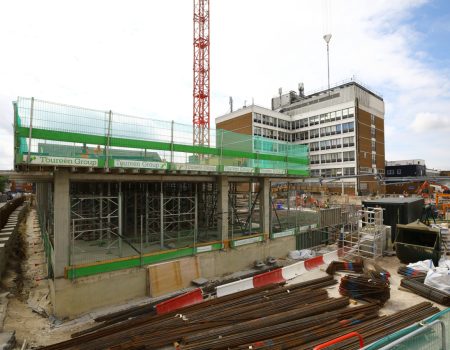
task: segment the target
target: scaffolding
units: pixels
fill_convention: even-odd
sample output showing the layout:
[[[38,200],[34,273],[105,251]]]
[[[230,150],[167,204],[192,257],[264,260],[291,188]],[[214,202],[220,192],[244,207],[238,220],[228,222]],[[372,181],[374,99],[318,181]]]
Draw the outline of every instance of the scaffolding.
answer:
[[[150,182],[146,183],[72,183],[70,196],[71,210],[70,265],[106,260],[116,257],[123,257],[192,246],[221,239],[217,230],[217,184],[209,182],[190,183],[186,182]]]
[[[257,183],[250,182],[244,183],[230,182],[228,194],[229,212],[228,218],[229,220],[229,233],[228,238],[233,239],[237,237],[261,233],[260,212],[260,189]]]
[[[378,258],[382,257],[385,240],[385,228],[383,224],[383,208],[372,208],[370,207],[363,210],[358,210],[358,225],[356,231],[344,232],[343,235],[342,244],[346,258],[359,257],[363,257],[374,260]]]

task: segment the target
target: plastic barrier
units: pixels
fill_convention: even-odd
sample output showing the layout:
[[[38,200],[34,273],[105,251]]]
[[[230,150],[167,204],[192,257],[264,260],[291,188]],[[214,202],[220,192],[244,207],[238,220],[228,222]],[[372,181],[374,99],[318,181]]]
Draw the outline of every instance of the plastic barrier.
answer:
[[[264,273],[254,276],[253,277],[253,284],[254,288],[256,288],[271,284],[273,284],[285,282],[285,279],[282,274],[282,268]]]
[[[203,301],[202,289],[198,288],[197,289],[175,297],[171,299],[167,300],[156,305],[156,310],[157,314],[163,314],[171,312],[187,306],[193,305]]]
[[[219,297],[235,293],[241,291],[250,289],[254,288],[253,283],[253,277],[250,277],[245,279],[229,283],[224,285],[218,286],[216,287],[216,291],[217,297]]]
[[[328,264],[332,262],[333,261],[337,261],[339,258],[338,252],[336,251],[332,251],[334,252],[327,253],[323,255],[323,259],[325,264]]]
[[[298,262],[291,265],[286,266],[282,268],[282,274],[285,280],[289,280],[301,275],[305,273],[308,270],[306,270],[304,261],[300,261],[302,262]]]
[[[324,264],[323,256],[316,256],[315,258],[309,259],[304,262],[306,270],[311,270],[316,268],[319,266]]]

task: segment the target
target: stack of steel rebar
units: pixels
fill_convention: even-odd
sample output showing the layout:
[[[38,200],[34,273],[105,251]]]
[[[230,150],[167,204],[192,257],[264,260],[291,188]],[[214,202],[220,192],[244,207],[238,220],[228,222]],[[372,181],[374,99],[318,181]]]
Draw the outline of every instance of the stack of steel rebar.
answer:
[[[347,275],[341,278],[339,289],[340,294],[354,299],[358,299],[373,302],[377,302],[383,305],[390,297],[390,285],[387,277],[374,271],[369,271],[366,275],[362,276],[352,275]]]
[[[80,349],[86,350],[103,349],[132,350],[145,349],[149,350],[175,346],[182,350],[221,349],[242,349],[251,347],[255,349],[309,349],[314,345],[352,331],[358,331],[369,340],[376,340],[388,333],[400,329],[439,311],[429,303],[423,303],[390,316],[378,316],[379,305],[372,303],[348,308],[349,301],[347,297],[329,298],[326,291],[320,288],[332,285],[335,281],[332,276],[322,278],[289,286],[272,285],[240,292],[230,295],[205,301],[165,315],[140,315],[132,319],[106,325],[102,329],[89,330],[84,334],[67,341],[42,348],[47,350]],[[350,342],[343,344],[349,349],[357,349],[356,343]]]
[[[349,271],[357,273],[363,273],[364,269],[364,263],[362,259],[359,259],[352,262],[334,261],[331,262],[328,266],[326,270],[327,275],[328,274],[333,275],[338,271]]]
[[[401,286],[410,290],[414,293],[419,295],[425,298],[446,306],[450,306],[450,294],[438,289],[429,286],[424,284],[424,280],[425,276],[422,278],[405,278],[401,280]]]
[[[397,269],[398,274],[399,274],[409,278],[424,278],[426,277],[426,273],[422,271],[416,270],[410,267],[404,266],[402,266]]]

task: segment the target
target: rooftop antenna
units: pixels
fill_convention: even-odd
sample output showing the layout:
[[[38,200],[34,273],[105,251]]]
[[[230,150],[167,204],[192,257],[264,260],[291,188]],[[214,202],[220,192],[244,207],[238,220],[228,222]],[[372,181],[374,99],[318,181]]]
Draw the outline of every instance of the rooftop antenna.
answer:
[[[331,34],[327,34],[323,36],[324,41],[325,40],[327,48],[327,59],[328,77],[328,90],[330,90],[330,74],[329,57],[329,43],[331,39],[332,35]]]
[[[233,99],[231,95],[229,98],[230,112],[230,113],[233,112]]]

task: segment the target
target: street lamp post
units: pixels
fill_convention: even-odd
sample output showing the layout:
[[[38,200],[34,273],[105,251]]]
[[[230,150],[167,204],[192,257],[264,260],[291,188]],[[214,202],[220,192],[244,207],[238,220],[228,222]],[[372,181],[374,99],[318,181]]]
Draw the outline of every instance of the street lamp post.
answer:
[[[332,36],[331,34],[327,34],[323,36],[324,41],[325,40],[327,47],[327,59],[328,77],[328,91],[330,88],[330,74],[329,57],[329,43]]]

